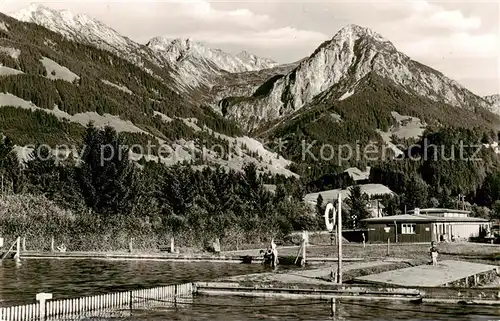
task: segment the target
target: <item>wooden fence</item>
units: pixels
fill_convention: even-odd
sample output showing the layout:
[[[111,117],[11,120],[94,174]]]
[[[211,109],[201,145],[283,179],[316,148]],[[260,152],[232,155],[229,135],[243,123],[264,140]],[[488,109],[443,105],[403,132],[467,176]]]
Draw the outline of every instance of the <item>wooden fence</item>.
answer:
[[[62,317],[79,316],[91,312],[96,312],[106,310],[111,310],[132,309],[136,306],[150,301],[155,302],[172,302],[179,298],[185,298],[193,296],[193,286],[191,282],[186,284],[174,285],[145,289],[99,295],[70,299],[41,301],[37,303],[32,304],[0,308],[0,321],[18,321],[39,320],[54,319]]]

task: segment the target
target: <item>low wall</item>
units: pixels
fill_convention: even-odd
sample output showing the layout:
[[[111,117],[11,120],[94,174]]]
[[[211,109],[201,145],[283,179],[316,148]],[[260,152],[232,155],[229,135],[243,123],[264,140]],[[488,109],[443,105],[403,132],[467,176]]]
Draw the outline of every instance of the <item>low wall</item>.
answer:
[[[500,288],[463,288],[441,287],[414,287],[410,288],[404,287],[389,287],[364,285],[344,284],[333,284],[329,285],[321,284],[310,285],[306,284],[284,283],[220,282],[200,282],[195,284],[195,293],[202,295],[227,295],[261,297],[277,297],[295,299],[313,298],[320,299],[332,299],[330,298],[365,300],[392,300],[451,303],[458,304],[462,303],[479,304],[500,305]]]

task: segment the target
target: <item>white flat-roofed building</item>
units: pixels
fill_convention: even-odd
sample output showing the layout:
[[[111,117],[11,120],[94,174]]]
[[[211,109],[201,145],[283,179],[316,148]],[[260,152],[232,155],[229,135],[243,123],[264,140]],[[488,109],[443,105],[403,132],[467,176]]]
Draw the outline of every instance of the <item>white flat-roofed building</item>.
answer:
[[[454,209],[436,208],[427,208],[425,209],[417,209],[409,211],[408,214],[424,215],[436,217],[458,217],[460,218],[469,217],[471,213],[470,211]]]

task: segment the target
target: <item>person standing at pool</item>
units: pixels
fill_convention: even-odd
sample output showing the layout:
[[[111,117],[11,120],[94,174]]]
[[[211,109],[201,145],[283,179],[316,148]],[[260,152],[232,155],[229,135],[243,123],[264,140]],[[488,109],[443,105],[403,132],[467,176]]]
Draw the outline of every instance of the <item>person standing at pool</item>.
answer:
[[[277,247],[274,241],[274,239],[272,239],[271,242],[272,260],[272,267],[275,268],[277,267],[278,263],[278,254]]]
[[[433,266],[437,266],[438,262],[437,264],[438,251],[434,241],[431,242],[430,256],[431,254],[432,264]]]

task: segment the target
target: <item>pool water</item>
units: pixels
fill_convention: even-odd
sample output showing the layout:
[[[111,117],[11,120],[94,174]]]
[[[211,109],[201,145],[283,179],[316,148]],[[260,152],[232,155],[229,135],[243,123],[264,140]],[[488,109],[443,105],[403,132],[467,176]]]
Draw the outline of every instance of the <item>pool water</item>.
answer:
[[[241,264],[196,262],[198,263],[130,260],[125,261],[111,260],[83,260],[62,259],[58,260],[23,260],[19,266],[12,260],[5,260],[0,267],[0,306],[6,306],[16,304],[34,303],[36,294],[42,292],[52,293],[54,299],[72,298],[144,288],[148,288],[165,285],[202,281],[207,281],[222,277],[269,271],[265,266],[258,264]]]

